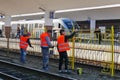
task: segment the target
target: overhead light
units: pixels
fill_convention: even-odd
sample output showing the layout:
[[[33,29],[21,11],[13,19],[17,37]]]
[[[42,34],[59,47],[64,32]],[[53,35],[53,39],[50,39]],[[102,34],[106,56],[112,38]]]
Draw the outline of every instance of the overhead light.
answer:
[[[12,17],[18,17],[27,16],[40,15],[44,14],[46,12],[40,12],[38,13],[33,13],[25,14],[15,15],[10,16]]]
[[[56,11],[56,13],[68,12],[77,11],[92,10],[95,9],[100,9],[109,8],[120,7],[120,4],[114,4],[112,5],[108,5],[100,6],[92,7],[80,8],[73,9],[61,10]]]

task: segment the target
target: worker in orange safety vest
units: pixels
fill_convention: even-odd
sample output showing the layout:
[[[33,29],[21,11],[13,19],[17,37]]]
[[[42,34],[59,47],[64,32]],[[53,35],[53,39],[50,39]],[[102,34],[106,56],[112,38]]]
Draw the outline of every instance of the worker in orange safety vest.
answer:
[[[60,35],[57,40],[57,44],[58,42],[57,46],[59,54],[59,72],[68,72],[69,71],[68,68],[68,59],[67,50],[71,50],[70,49],[68,42],[68,39],[72,38],[75,34],[77,32],[74,32],[70,35],[65,35],[65,31],[64,30],[60,30]],[[63,60],[65,60],[65,68],[63,71],[62,68]]]
[[[53,44],[52,46],[50,39],[50,36],[52,32],[51,30],[47,30],[47,32],[45,32],[40,35],[41,42],[40,46],[41,45],[42,56],[43,60],[42,58],[43,64],[43,70],[48,70],[49,56],[49,49],[50,47],[53,48]]]
[[[28,45],[33,48],[31,45],[29,37],[32,35],[29,33],[28,34],[22,35],[20,37],[20,46],[19,44],[21,53],[20,56],[21,54],[20,59],[20,61],[23,63],[27,62],[24,60],[26,60],[26,56],[27,52],[26,52]]]

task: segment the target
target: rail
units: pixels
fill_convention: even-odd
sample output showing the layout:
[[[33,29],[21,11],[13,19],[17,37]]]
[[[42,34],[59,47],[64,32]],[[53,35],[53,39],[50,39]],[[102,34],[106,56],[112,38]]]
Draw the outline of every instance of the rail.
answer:
[[[21,79],[7,74],[2,72],[0,72],[0,78],[2,78],[4,80],[21,80]]]
[[[57,80],[76,80],[76,79],[68,77],[62,76],[61,75],[49,72],[46,72],[42,70],[36,69],[29,67],[23,66],[18,64],[12,63],[6,61],[0,60],[0,64],[5,65],[10,68],[10,67],[17,68],[17,72],[19,69],[19,71],[23,70],[22,71],[30,73],[34,73],[39,74],[40,77],[40,75],[45,76],[50,78],[48,79],[54,80],[52,79]]]

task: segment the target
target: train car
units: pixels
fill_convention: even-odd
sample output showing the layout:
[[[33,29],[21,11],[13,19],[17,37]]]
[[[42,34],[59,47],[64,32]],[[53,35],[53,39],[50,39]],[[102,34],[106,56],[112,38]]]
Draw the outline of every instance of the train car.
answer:
[[[25,20],[21,21],[12,21],[11,24],[12,27],[10,28],[12,28],[11,35],[15,36],[17,33],[17,27],[23,28],[21,27],[23,27],[29,31],[27,32],[31,32],[32,36],[32,38],[39,38],[39,36],[43,31],[44,33],[44,29],[45,23],[44,19],[40,20],[35,20],[23,21]],[[64,29],[66,33],[66,34],[70,34],[71,33],[73,28],[78,29],[80,29],[80,25],[79,27],[76,22],[70,19],[66,18],[61,18],[57,19],[53,19],[53,35],[55,38],[59,35],[59,31],[60,29]],[[4,25],[2,22],[2,27]]]

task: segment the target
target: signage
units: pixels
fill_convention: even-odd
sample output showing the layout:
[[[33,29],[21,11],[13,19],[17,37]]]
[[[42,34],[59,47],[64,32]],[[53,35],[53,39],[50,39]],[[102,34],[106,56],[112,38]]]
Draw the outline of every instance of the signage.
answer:
[[[49,13],[49,17],[50,19],[54,19],[54,11],[50,11]]]

